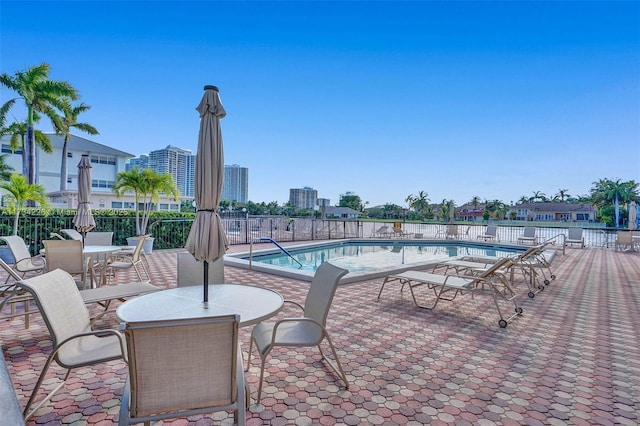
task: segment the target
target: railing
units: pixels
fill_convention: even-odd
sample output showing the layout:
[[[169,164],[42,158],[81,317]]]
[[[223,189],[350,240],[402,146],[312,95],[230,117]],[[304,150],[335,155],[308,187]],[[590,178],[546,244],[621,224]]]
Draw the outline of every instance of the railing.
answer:
[[[271,242],[290,258],[298,264],[301,269],[303,266],[301,262],[300,262],[293,256],[283,247],[271,238],[267,238],[263,237],[264,238],[259,238],[252,240],[250,244],[249,261],[249,269],[252,269],[252,264],[253,244],[256,242]]]
[[[372,237],[376,230],[385,225],[391,227],[399,222],[395,221],[381,222],[333,219],[288,218],[276,217],[227,218],[221,219],[224,230],[231,245],[249,244],[257,238],[269,238],[274,241],[285,242]],[[73,228],[72,216],[29,217],[24,215],[20,217],[18,234],[24,238],[32,253],[36,255],[43,246],[42,241],[49,238],[50,232],[57,232],[61,229]],[[172,219],[152,219],[148,229],[155,239],[153,247],[160,249],[184,247],[194,218]],[[136,234],[135,217],[109,216],[94,216],[96,223],[96,231],[114,232],[114,245],[126,245],[126,238]],[[596,227],[582,227],[586,246],[599,247],[615,247],[616,235],[619,229]],[[446,227],[445,223],[400,222],[403,231],[414,235],[421,234],[423,238],[434,238]],[[525,223],[517,225],[490,222],[498,226],[498,241],[508,243],[517,243],[518,237],[522,235]],[[458,222],[458,234],[470,240],[476,240],[478,236],[484,234],[486,223]],[[536,226],[536,235],[540,241],[556,238],[559,234],[566,235],[573,224],[569,224],[565,227],[545,226]],[[13,216],[0,216],[0,235],[11,235],[13,227]],[[532,226],[532,222],[526,222],[526,226]]]

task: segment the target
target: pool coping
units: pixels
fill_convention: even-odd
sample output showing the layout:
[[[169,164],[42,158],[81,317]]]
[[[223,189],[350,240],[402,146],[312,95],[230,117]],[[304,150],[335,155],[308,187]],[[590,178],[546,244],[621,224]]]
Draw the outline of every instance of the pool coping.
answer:
[[[342,239],[286,246],[285,249],[300,248],[311,248],[348,243],[384,243],[406,245],[413,245],[421,243],[428,244],[450,245],[463,244],[474,245],[482,247],[492,247],[510,249],[527,250],[530,246],[506,243],[453,239],[444,240],[440,239],[415,239],[353,238],[351,239]],[[314,271],[304,271],[256,262],[251,262],[242,258],[249,256],[250,251],[224,255],[224,265],[241,268],[309,282],[313,279]],[[386,267],[375,271],[350,272],[341,279],[341,285],[386,277],[391,274],[414,269],[425,269],[443,261],[442,260],[409,263],[401,266]],[[265,255],[282,252],[276,247],[266,249],[254,250],[253,254]],[[461,256],[457,256],[450,259],[455,259]]]

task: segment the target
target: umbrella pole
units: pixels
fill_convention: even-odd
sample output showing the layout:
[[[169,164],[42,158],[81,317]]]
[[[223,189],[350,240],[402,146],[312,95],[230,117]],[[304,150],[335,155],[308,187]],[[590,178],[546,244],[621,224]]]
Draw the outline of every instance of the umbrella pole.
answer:
[[[204,271],[204,302],[207,303],[208,301],[208,271],[208,262],[204,260],[203,265]]]

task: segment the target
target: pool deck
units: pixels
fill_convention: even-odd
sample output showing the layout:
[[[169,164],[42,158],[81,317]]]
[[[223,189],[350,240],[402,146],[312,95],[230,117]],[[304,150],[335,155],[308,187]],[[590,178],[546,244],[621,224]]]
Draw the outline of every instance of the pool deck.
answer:
[[[374,279],[338,287],[327,325],[351,384],[347,391],[322,362],[315,348],[275,350],[266,369],[262,405],[251,404],[247,425],[423,425],[427,424],[486,425],[614,425],[635,425],[640,423],[640,253],[621,253],[607,248],[568,249],[566,254],[555,257],[552,267],[557,279],[533,299],[526,298],[526,285],[519,285],[524,315],[501,330],[497,325],[497,314],[490,298],[463,296],[451,302],[442,302],[432,311],[415,308],[407,292],[402,295],[397,288],[387,287],[380,302],[376,298],[382,279]],[[74,424],[107,425],[116,423],[126,372],[124,361],[114,361],[102,365],[74,370],[67,385],[27,424]],[[32,315],[31,327],[25,330],[22,319],[0,320],[0,341],[21,406],[26,402],[50,349],[49,335],[39,315]],[[225,267],[227,282],[253,283],[279,292],[287,299],[303,302],[309,283],[244,269]],[[152,283],[165,287],[175,286],[177,250],[155,250],[150,257]],[[233,424],[231,415],[217,413],[205,418],[199,416],[163,423],[181,425]],[[255,397],[259,372],[258,360],[254,357],[246,378]],[[45,388],[53,388],[64,370],[55,365],[49,372]],[[116,327],[117,321],[113,315],[103,318],[97,327]],[[240,330],[244,351],[248,348],[250,328]],[[247,251],[247,246],[233,246],[231,252]]]

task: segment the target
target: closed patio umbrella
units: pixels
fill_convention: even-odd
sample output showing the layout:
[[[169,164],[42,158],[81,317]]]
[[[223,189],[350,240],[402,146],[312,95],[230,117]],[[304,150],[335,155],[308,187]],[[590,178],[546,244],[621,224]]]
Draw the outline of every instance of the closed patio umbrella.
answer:
[[[73,219],[73,223],[77,230],[82,233],[84,240],[85,233],[95,228],[95,221],[92,212],[90,203],[91,191],[91,181],[92,183],[91,170],[92,166],[88,154],[83,154],[78,166],[78,204],[76,213]]]
[[[218,206],[223,186],[224,168],[223,148],[220,121],[226,114],[220,99],[218,87],[208,85],[204,87],[205,93],[200,103],[196,109],[200,115],[200,125],[195,172],[195,190],[196,216],[191,228],[185,247],[198,261],[203,261],[204,275],[204,302],[208,302],[208,263],[216,260],[224,255],[228,247],[228,241],[223,229],[218,211]]]
[[[630,230],[634,230],[638,227],[636,226],[637,216],[637,205],[635,201],[630,202],[629,213],[629,228]]]

